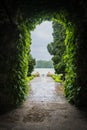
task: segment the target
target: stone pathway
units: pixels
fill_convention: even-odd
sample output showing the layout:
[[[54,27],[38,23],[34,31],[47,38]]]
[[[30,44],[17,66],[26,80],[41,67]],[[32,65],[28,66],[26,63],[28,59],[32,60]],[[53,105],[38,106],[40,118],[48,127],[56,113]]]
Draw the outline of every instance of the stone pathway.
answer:
[[[0,130],[87,130],[87,113],[83,111],[78,110],[77,108],[69,104],[63,95],[63,88],[61,85],[61,84],[56,83],[49,77],[41,77],[33,79],[30,83],[31,85],[31,86],[29,94],[26,101],[18,108],[4,115],[1,115],[0,118]]]

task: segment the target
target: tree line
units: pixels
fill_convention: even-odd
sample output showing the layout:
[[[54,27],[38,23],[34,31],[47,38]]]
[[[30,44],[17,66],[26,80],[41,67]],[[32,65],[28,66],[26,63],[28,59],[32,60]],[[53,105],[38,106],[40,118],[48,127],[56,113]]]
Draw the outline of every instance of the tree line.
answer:
[[[64,26],[60,24],[56,21],[54,21],[52,22],[53,30],[53,35],[52,33],[53,37],[53,42],[49,43],[47,46],[48,51],[52,56],[53,65],[55,70],[56,75],[57,74],[61,74],[62,73],[64,77],[65,73],[65,63],[63,57],[65,53],[65,44],[64,43],[66,35],[65,34],[65,30]]]
[[[36,68],[53,68],[53,62],[50,60],[46,61],[48,60],[40,60],[36,61],[35,69]]]

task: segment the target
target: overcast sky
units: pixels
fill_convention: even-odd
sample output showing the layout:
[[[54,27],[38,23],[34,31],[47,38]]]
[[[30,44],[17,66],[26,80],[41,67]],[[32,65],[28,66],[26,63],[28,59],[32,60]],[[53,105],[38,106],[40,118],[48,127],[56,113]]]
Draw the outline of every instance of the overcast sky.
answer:
[[[44,22],[40,23],[42,24],[36,26],[35,30],[31,32],[31,37],[32,41],[31,48],[31,53],[33,57],[37,60],[41,60],[39,59],[44,60],[50,60],[52,56],[51,56],[47,50],[47,44],[53,41],[52,32],[53,34],[52,23],[53,22],[46,21]]]

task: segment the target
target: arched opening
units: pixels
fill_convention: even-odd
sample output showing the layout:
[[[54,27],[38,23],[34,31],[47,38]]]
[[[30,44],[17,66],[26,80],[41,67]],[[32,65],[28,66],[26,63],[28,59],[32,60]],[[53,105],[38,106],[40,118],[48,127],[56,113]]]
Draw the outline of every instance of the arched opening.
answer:
[[[51,15],[52,16],[48,18],[48,16],[45,16],[46,21],[47,20],[50,19],[48,20],[53,20],[59,23],[65,27],[66,31],[66,36],[64,44],[65,44],[66,48],[64,54],[63,59],[66,65],[65,70],[65,80],[64,84],[65,94],[69,101],[73,103],[75,103],[77,97],[78,97],[76,93],[77,93],[77,92],[76,88],[77,89],[75,85],[76,79],[76,63],[75,65],[76,57],[76,52],[77,46],[76,48],[75,33],[75,25],[71,25],[73,24],[71,22],[66,20],[66,17],[63,11],[62,10],[62,14],[61,11],[59,14]],[[39,18],[40,20],[42,19],[40,18]],[[55,16],[56,18],[53,17]],[[39,20],[38,21],[39,23]]]
[[[32,56],[38,60],[37,62],[36,60],[36,68],[33,70],[36,70],[32,73],[34,74],[36,78],[32,81],[30,82],[31,86],[30,88],[29,99],[33,101],[33,102],[37,101],[41,102],[55,102],[55,98],[57,103],[62,102],[60,103],[64,102],[64,100],[62,101],[61,98],[57,98],[59,97],[55,95],[58,95],[58,89],[60,89],[63,94],[63,88],[61,82],[60,84],[61,80],[59,77],[61,75],[63,75],[64,71],[63,66],[65,66],[63,60],[63,56],[65,49],[65,42],[64,44],[65,36],[65,30],[64,26],[53,20],[54,21],[42,21],[42,23],[36,26],[36,27],[33,32],[32,30],[31,37],[31,52]],[[51,57],[55,67],[54,68],[55,70],[52,69],[50,65],[46,60],[49,60],[49,57],[51,61]],[[49,47],[51,44],[52,49],[51,51],[51,47],[48,54],[47,47],[49,42]],[[52,77],[56,76],[56,82],[59,82],[57,83],[53,82],[52,78],[49,77]],[[50,50],[52,55],[53,56],[50,56]],[[63,65],[58,66],[58,64],[62,64]],[[54,74],[54,70],[56,74],[55,75],[51,75]],[[53,29],[52,26],[53,26],[55,28]],[[54,30],[54,34],[53,31],[53,30]],[[51,36],[53,35],[54,37]],[[61,63],[60,62],[61,60]],[[58,100],[59,99],[61,100]]]

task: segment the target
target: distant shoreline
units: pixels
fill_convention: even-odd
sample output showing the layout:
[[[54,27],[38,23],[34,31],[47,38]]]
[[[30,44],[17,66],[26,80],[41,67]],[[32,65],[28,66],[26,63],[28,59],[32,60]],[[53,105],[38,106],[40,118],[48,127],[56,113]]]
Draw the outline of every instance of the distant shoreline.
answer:
[[[53,68],[54,66],[53,65],[53,61],[51,60],[37,60],[36,63],[35,68]]]

